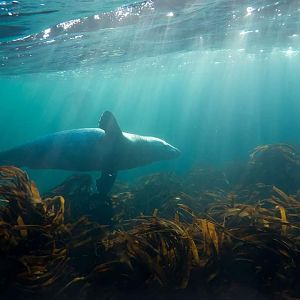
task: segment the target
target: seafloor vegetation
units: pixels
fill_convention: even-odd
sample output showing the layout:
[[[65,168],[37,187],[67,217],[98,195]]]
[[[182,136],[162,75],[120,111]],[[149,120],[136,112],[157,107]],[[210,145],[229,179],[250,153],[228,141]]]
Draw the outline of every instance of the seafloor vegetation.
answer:
[[[116,183],[111,197],[103,198],[92,192],[92,179],[88,176],[74,176],[41,197],[35,185],[22,170],[12,167],[0,167],[0,299],[154,299],[300,299],[300,159],[295,148],[288,145],[278,144],[257,147],[252,153],[247,163],[229,164],[221,168],[195,167],[181,178],[171,173],[150,175],[131,185]]]

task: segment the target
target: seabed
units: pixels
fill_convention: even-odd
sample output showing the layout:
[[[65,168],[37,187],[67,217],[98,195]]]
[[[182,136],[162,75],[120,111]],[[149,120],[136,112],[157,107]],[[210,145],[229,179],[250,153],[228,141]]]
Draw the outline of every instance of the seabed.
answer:
[[[24,171],[14,167],[0,167],[0,299],[84,299],[217,299],[300,299],[300,157],[293,146],[282,144],[260,146],[253,150],[247,162],[227,164],[221,168],[196,166],[181,178],[173,173],[159,173],[144,177],[134,184],[117,183],[110,197],[102,197],[92,192],[92,179],[87,175],[73,176],[41,197],[37,188]]]

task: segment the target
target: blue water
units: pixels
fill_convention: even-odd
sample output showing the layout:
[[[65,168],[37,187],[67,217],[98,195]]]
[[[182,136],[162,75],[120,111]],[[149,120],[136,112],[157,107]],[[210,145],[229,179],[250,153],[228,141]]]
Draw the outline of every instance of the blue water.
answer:
[[[108,109],[114,113],[123,131],[161,137],[182,150],[181,158],[175,161],[163,162],[139,169],[122,173],[120,178],[129,179],[151,172],[170,170],[183,172],[196,163],[218,165],[228,161],[244,160],[254,146],[269,143],[290,143],[299,146],[300,115],[299,86],[300,78],[300,1],[234,1],[164,0],[139,2],[127,1],[0,1],[0,125],[1,131],[0,150],[4,150],[50,132],[81,127],[95,127],[102,112]],[[31,176],[43,190],[62,180],[68,174],[58,171],[29,171]]]

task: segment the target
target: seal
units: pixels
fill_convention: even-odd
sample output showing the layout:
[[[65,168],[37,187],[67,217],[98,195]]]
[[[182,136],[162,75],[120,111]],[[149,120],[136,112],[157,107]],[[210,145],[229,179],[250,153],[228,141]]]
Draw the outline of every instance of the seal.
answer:
[[[122,132],[115,118],[111,112],[105,111],[102,115],[99,121],[99,128],[86,128],[67,130],[58,132],[44,136],[30,142],[0,153],[0,165],[12,165],[20,167],[28,167],[34,169],[56,169],[87,172],[92,171],[101,171],[101,177],[97,182],[98,191],[105,194],[110,191],[119,170],[125,170],[149,164],[156,161],[173,159],[179,156],[180,151],[163,140],[157,138],[138,135]]]

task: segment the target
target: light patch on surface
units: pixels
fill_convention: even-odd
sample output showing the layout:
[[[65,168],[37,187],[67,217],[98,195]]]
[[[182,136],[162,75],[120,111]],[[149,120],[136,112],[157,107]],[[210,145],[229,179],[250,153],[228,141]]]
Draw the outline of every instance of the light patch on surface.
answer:
[[[48,28],[44,30],[43,38],[45,39],[48,38],[51,32],[51,28]]]
[[[130,15],[131,14],[131,10],[128,8],[124,9],[126,8],[120,8],[116,10],[115,14],[116,16],[119,20],[120,21],[124,19]]]
[[[174,15],[174,13],[173,12],[169,12],[165,15],[168,17],[173,17]]]
[[[57,25],[57,28],[63,28],[63,30],[67,30],[71,28],[75,25],[80,23],[81,22],[80,19],[75,19],[73,20],[68,21],[64,22],[63,22]]]
[[[256,30],[252,31],[254,30],[244,31],[244,30],[239,33],[241,34],[239,35],[244,36],[250,33],[259,33],[259,30]]]
[[[285,55],[285,56],[290,57],[292,57],[296,55],[297,53],[297,51],[293,50],[292,47],[289,47],[288,50],[284,51],[283,51]]]
[[[26,36],[12,40],[12,42],[16,42],[25,40],[33,37],[30,35],[28,35]],[[16,50],[18,49],[17,47]]]
[[[240,34],[242,36],[244,36],[249,33],[253,31],[241,31]]]
[[[252,15],[252,12],[256,10],[252,7],[247,7],[246,12],[246,16],[248,16]]]
[[[55,40],[54,39],[44,42],[47,44],[51,44],[55,42]]]

